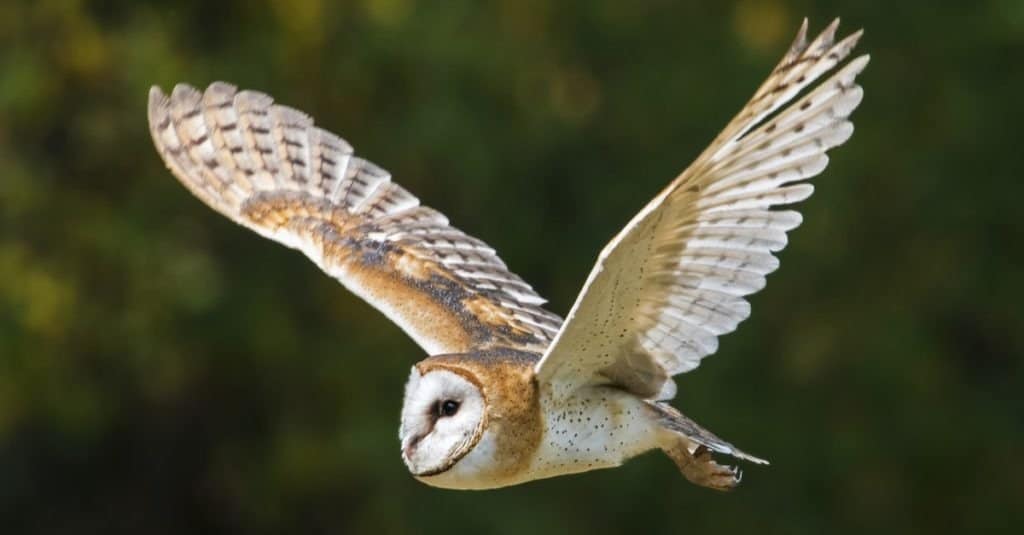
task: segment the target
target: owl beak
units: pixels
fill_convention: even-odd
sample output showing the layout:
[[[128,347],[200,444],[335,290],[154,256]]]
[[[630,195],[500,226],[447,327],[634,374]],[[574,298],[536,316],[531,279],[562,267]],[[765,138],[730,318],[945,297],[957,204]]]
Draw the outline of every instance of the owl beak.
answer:
[[[425,435],[415,435],[407,439],[403,445],[402,454],[405,460],[410,461],[412,457],[413,452],[416,446],[422,439]]]

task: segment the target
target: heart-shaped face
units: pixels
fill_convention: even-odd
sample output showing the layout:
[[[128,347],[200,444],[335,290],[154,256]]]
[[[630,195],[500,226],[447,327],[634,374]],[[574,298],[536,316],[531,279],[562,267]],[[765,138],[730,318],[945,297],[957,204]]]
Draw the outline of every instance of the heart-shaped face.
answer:
[[[400,437],[403,459],[412,474],[419,478],[440,474],[448,470],[473,449],[482,435],[485,412],[485,400],[477,385],[456,373],[445,369],[435,368],[422,373],[417,367],[413,367],[406,387],[401,419]]]

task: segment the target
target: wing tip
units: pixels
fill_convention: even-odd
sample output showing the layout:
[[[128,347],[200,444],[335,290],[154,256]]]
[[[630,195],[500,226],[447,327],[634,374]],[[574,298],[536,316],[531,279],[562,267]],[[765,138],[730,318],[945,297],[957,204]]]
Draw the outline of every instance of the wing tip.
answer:
[[[859,74],[869,63],[871,59],[871,54],[864,54],[854,59],[850,62],[851,70],[855,71],[856,74]]]
[[[218,80],[213,82],[208,85],[205,91],[208,93],[210,92],[235,93],[238,89],[236,85],[224,81]]]
[[[818,39],[825,43],[831,44],[834,40],[835,34],[841,22],[841,18],[837,16],[833,19],[819,35]]]
[[[156,125],[166,114],[166,110],[170,102],[168,97],[163,91],[161,87],[157,85],[152,85],[149,91],[147,108],[149,120],[151,125]]]
[[[295,128],[308,129],[314,127],[314,122],[311,116],[300,110],[286,105],[276,104],[271,108],[275,118],[283,124]]]
[[[170,96],[171,104],[173,105],[178,103],[192,105],[196,104],[200,100],[202,95],[200,91],[190,84],[184,83],[177,83],[173,88]]]
[[[796,56],[800,56],[813,51],[820,51],[832,48],[839,48],[843,50],[843,56],[855,47],[864,34],[864,29],[860,28],[843,38],[839,43],[835,42],[837,32],[841,22],[841,17],[836,17],[819,33],[810,42],[807,37],[809,24],[809,18],[804,16],[797,34],[785,58],[790,59]]]
[[[267,93],[249,89],[245,89],[234,94],[234,104],[240,111],[259,109],[266,109],[274,104],[274,99]]]
[[[149,88],[149,101],[151,106],[156,102],[166,100],[166,96],[159,85],[153,85]]]
[[[830,46],[834,40],[835,33],[838,28],[840,21],[839,17],[834,18],[826,28],[816,35],[813,40],[808,40],[809,21],[809,17],[804,15],[797,33],[786,55],[786,59],[792,59],[804,55],[808,50]]]
[[[865,32],[864,28],[860,28],[850,34],[845,40],[849,40],[855,46],[863,36]]]
[[[791,50],[801,50],[807,46],[807,34],[809,27],[809,17],[804,16],[793,43],[791,46]]]

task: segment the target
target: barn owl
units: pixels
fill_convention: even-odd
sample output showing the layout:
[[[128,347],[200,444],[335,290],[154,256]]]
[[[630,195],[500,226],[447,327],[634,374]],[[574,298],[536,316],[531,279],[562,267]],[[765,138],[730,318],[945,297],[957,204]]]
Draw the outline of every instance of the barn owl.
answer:
[[[740,470],[716,463],[712,453],[766,465],[705,429],[667,403],[675,394],[674,376],[697,368],[701,359],[717,351],[719,336],[731,332],[751,311],[744,297],[763,288],[767,274],[779,267],[774,253],[787,245],[787,232],[802,223],[798,211],[771,209],[805,200],[814,190],[806,180],[822,172],[828,161],[825,151],[846,141],[854,129],[848,118],[863,96],[855,78],[869,62],[867,55],[845,62],[862,33],[835,40],[838,19],[808,42],[806,19],[790,49],[749,101],[703,153],[648,204],[604,247],[565,320],[543,308],[545,300],[506,266],[491,247],[452,226],[444,215],[423,205],[379,167],[354,155],[350,145],[334,134],[314,126],[311,118],[262,94],[218,82],[201,91],[179,83],[168,97],[156,86],[149,94],[148,117],[154,143],[165,164],[184,186],[213,209],[261,235],[301,251],[327,273],[392,320],[430,355],[413,366],[406,384],[399,434],[402,458],[414,478],[433,486],[458,489],[485,489],[614,466],[648,450],[662,449],[690,482],[716,489],[729,490],[740,482]]]

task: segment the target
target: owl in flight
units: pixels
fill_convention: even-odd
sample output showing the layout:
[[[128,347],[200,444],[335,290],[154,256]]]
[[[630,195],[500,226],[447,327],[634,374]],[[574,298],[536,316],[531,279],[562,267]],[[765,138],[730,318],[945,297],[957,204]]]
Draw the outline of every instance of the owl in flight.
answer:
[[[407,383],[399,433],[402,458],[414,477],[432,486],[460,489],[487,489],[612,466],[654,448],[665,452],[690,482],[720,490],[732,489],[740,481],[740,471],[713,461],[713,452],[764,465],[766,461],[739,450],[667,404],[677,390],[672,376],[695,369],[751,311],[744,297],[761,289],[779,262],[772,253],[786,247],[788,231],[802,223],[798,211],[771,209],[807,199],[814,189],[806,180],[822,172],[829,161],[825,151],[846,141],[854,129],[848,118],[863,97],[855,78],[869,62],[866,54],[843,64],[862,32],[835,41],[838,19],[808,43],[805,20],[792,46],[751,99],[702,154],[649,203],[604,247],[565,321],[542,307],[546,301],[506,266],[491,247],[450,225],[447,218],[395,183],[387,171],[355,155],[347,142],[318,126],[303,112],[274,103],[270,96],[217,82],[202,92],[180,83],[168,97],[156,86],[149,93],[148,118],[155,147],[173,174],[205,204],[251,230],[305,253],[320,268],[390,318],[430,355],[413,366]]]

